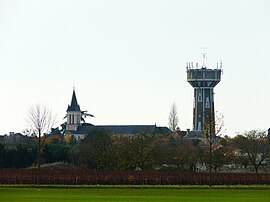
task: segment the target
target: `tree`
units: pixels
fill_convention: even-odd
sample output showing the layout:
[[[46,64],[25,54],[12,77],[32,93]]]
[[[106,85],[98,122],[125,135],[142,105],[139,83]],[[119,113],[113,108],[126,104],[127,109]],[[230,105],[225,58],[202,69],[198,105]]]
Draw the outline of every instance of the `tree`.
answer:
[[[43,150],[42,155],[41,153],[42,159],[44,159],[46,163],[63,162],[68,162],[69,158],[68,157],[70,147],[68,145],[64,144],[59,144],[52,143],[48,144],[45,144]]]
[[[224,165],[229,164],[232,162],[235,157],[232,147],[228,146],[217,145],[217,147],[213,149],[212,158],[212,167],[214,170],[216,172],[221,169]]]
[[[14,144],[10,143],[8,144],[0,144],[0,167],[3,168],[24,168],[30,166],[34,161],[36,156],[36,152],[37,150],[35,145],[25,144]]]
[[[131,155],[130,159],[133,166],[142,170],[153,168],[155,164],[154,159],[154,157],[156,153],[160,148],[160,143],[159,139],[155,136],[148,133],[142,131],[131,137],[130,137],[128,145],[128,150],[130,151]]]
[[[88,117],[96,117],[93,115],[88,113],[88,111],[84,110],[85,111],[81,111],[81,121],[85,123],[85,119]]]
[[[195,147],[192,141],[188,141],[178,140],[176,146],[173,150],[173,155],[174,165],[176,165],[178,170],[184,170],[188,171],[193,170],[193,172],[195,168],[198,155],[198,148]]]
[[[91,130],[82,142],[81,145],[81,160],[84,165],[92,169],[100,169],[111,168],[112,157],[112,140],[110,132],[102,128],[96,128],[92,130]]]
[[[208,147],[209,155],[209,186],[212,186],[212,161],[213,149],[213,145],[215,142],[217,137],[221,132],[224,126],[224,119],[223,115],[217,116],[215,119],[215,115],[214,111],[210,110],[211,111],[206,111],[206,113],[204,115],[205,122],[202,130],[204,137],[206,141],[206,147]]]
[[[160,150],[161,146],[159,139],[156,135],[153,135],[147,131],[138,131],[136,134],[128,136],[113,136],[113,151],[114,155],[113,156],[115,168],[121,170],[133,170],[138,169],[142,170],[154,168],[155,164],[155,158],[157,154]]]
[[[28,121],[32,129],[38,136],[38,154],[37,158],[38,170],[38,177],[37,182],[39,185],[41,174],[40,170],[41,144],[42,146],[41,138],[42,134],[47,133],[50,131],[53,126],[55,122],[55,118],[52,114],[50,110],[46,107],[41,107],[40,105],[37,105],[30,107],[28,113]]]
[[[112,151],[114,158],[115,163],[115,167],[114,168],[118,170],[134,170],[136,167],[133,162],[132,160],[134,155],[132,151],[130,149],[130,136],[116,135],[114,136],[113,137],[113,142]]]
[[[253,168],[256,174],[257,173],[258,173],[259,168],[266,159],[269,151],[269,146],[266,131],[261,131],[253,130],[248,132],[247,132],[242,135],[239,135],[235,137],[234,141],[237,148],[240,149],[243,158],[247,160],[247,161]]]
[[[177,108],[175,103],[173,103],[171,107],[171,110],[169,116],[169,127],[172,132],[176,132],[178,125],[179,121],[177,113]]]

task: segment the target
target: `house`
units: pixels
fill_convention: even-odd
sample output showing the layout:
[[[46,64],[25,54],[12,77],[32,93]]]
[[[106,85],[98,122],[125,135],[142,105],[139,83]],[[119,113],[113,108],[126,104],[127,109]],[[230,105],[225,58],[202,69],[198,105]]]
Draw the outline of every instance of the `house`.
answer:
[[[24,135],[20,133],[10,132],[9,135],[7,135],[1,136],[1,143],[10,144],[23,144],[21,143],[27,144],[32,142],[32,138],[28,136]]]
[[[77,101],[75,90],[73,90],[72,99],[71,98],[71,103],[68,107],[66,112],[68,113],[66,115],[67,119],[65,137],[66,141],[70,141],[71,138],[73,138],[78,141],[79,141],[85,138],[85,137],[89,132],[95,128],[102,128],[111,132],[112,134],[117,135],[133,135],[137,133],[143,133],[145,132],[153,134],[162,134],[166,135],[171,133],[170,129],[166,127],[159,127],[155,125],[157,124],[151,125],[95,125],[88,123],[83,123],[83,116],[85,115],[85,111],[81,111],[80,107]],[[93,115],[89,114],[87,115],[89,115],[93,117]]]

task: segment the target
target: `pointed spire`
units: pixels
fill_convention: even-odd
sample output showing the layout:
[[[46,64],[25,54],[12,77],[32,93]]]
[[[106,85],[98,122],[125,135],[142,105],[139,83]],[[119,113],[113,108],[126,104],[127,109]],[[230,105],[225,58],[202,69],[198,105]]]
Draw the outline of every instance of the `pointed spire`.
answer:
[[[82,111],[80,109],[80,105],[79,107],[76,97],[75,89],[73,86],[73,92],[72,96],[71,105],[69,105],[67,111]]]

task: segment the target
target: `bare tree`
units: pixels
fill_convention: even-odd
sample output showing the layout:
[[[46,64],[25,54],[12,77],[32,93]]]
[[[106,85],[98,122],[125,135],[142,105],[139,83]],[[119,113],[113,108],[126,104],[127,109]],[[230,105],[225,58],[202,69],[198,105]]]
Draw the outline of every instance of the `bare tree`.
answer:
[[[242,135],[240,135],[236,136],[234,140],[236,145],[241,151],[242,155],[249,163],[249,164],[253,166],[255,173],[258,173],[259,168],[263,165],[263,163],[267,158],[268,153],[269,155],[269,144],[266,131],[261,131],[254,130],[246,132]]]
[[[42,134],[47,133],[49,133],[55,122],[55,117],[52,115],[51,110],[50,110],[46,107],[41,107],[40,105],[37,105],[30,107],[28,113],[28,122],[30,125],[32,129],[38,136],[38,155],[37,159],[38,169],[38,177],[37,181],[38,185],[40,182],[40,178],[41,174],[40,169],[40,165],[41,145],[42,145],[41,138]]]
[[[177,108],[175,103],[173,103],[171,107],[171,110],[169,116],[169,127],[172,132],[176,132],[178,125],[179,121],[177,113]]]
[[[224,127],[224,119],[223,115],[220,115],[215,117],[215,113],[213,111],[209,111],[204,114],[205,121],[203,129],[203,134],[206,141],[206,146],[208,147],[209,157],[209,186],[212,186],[212,170],[213,164],[212,160],[213,150],[213,145],[215,142],[217,137],[222,131]]]

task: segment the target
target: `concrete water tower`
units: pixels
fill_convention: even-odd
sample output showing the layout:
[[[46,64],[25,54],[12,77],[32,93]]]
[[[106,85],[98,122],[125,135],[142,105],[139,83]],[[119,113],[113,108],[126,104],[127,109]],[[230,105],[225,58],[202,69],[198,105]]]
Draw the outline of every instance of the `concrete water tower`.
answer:
[[[193,112],[193,132],[198,131],[199,134],[204,129],[206,122],[207,117],[210,115],[214,123],[215,123],[214,92],[214,88],[221,80],[222,67],[222,63],[218,64],[216,69],[207,69],[205,62],[205,53],[203,53],[204,58],[202,67],[198,68],[198,62],[193,68],[193,63],[187,63],[187,80],[191,85],[194,89]]]

